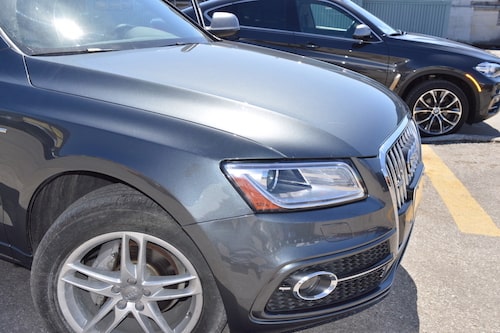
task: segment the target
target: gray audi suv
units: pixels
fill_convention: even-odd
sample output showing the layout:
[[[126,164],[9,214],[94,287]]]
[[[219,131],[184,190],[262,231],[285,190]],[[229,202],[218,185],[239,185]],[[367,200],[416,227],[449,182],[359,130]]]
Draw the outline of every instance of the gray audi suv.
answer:
[[[160,0],[4,0],[0,16],[0,257],[31,269],[31,290],[36,308],[52,332],[281,332],[315,324],[364,308],[382,299],[389,290],[414,225],[423,168],[418,130],[402,100],[372,79],[321,62],[258,47],[225,42],[196,26],[174,7]]]

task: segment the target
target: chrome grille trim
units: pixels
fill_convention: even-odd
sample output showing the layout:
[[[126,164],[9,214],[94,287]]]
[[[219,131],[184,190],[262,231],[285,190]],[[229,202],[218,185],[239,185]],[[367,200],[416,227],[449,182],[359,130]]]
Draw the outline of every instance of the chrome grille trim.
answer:
[[[398,128],[396,132],[384,143],[380,149],[379,156],[381,161],[383,174],[389,189],[397,212],[408,199],[408,189],[415,175],[417,169],[422,160],[421,142],[417,127],[412,119],[406,118]]]

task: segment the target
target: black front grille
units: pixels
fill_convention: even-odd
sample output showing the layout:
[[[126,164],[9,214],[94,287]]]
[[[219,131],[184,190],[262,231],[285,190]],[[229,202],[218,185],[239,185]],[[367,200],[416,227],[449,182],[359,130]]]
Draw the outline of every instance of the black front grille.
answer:
[[[384,277],[387,266],[381,264],[388,261],[390,257],[389,242],[385,242],[363,252],[336,260],[303,268],[294,272],[286,279],[281,284],[273,293],[266,306],[266,312],[277,314],[291,313],[300,311],[317,310],[323,307],[331,307],[364,295],[375,289],[380,284]],[[292,292],[294,282],[293,275],[308,272],[316,272],[318,271],[325,271],[334,273],[339,279],[336,289],[329,295],[321,299],[309,301],[296,298]]]

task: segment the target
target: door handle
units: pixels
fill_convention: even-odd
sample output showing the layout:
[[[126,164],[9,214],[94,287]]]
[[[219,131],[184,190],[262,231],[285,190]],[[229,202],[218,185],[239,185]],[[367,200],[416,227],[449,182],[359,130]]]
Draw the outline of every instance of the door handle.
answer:
[[[305,44],[306,48],[311,49],[316,49],[320,48],[320,46],[314,43],[310,42],[309,42]]]

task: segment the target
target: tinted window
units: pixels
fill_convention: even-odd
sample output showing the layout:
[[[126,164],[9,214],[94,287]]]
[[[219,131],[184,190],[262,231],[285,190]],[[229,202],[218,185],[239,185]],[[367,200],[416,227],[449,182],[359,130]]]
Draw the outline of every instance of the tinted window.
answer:
[[[220,7],[210,12],[209,15],[212,16],[213,12],[220,11],[229,12],[235,14],[238,18],[240,22],[240,25],[245,26],[274,29],[286,30],[288,25],[287,20],[288,14],[286,0],[258,0],[256,1],[241,2],[225,7]]]
[[[351,38],[355,28],[359,23],[355,18],[339,8],[333,5],[319,1],[303,0],[296,0],[299,19],[300,31],[337,37],[342,37]]]

